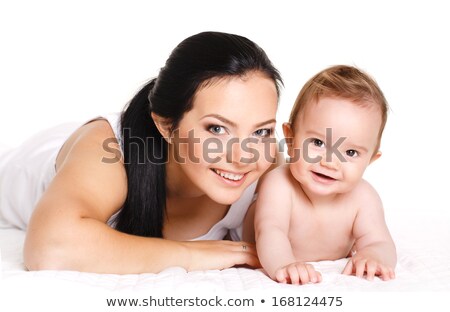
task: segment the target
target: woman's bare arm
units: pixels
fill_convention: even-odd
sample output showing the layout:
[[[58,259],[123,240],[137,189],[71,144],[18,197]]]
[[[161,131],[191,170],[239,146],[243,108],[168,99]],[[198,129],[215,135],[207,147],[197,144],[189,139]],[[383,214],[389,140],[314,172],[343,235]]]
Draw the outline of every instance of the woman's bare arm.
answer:
[[[72,137],[70,146],[65,147],[67,151],[54,179],[38,203],[30,221],[24,248],[24,259],[26,267],[31,270],[58,269],[106,273],[129,273],[158,272],[170,266],[181,266],[188,270],[209,269],[222,269],[239,264],[258,265],[255,249],[250,247],[244,250],[239,242],[216,241],[182,242],[153,238],[148,238],[125,234],[111,228],[105,223],[124,203],[127,192],[126,173],[122,162],[109,163],[101,162],[104,157],[111,159],[111,154],[102,147],[103,142],[115,135],[104,120],[85,125],[79,130],[76,138]]]

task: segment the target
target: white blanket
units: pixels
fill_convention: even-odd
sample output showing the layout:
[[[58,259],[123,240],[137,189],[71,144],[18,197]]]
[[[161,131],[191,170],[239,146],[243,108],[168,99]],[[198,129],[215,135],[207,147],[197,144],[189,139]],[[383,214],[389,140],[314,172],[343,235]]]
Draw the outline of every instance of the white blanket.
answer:
[[[6,292],[10,294],[0,301],[0,312],[5,299],[13,300],[15,307],[19,307],[18,302],[24,304],[28,301],[20,302],[24,295],[39,294],[38,299],[49,295],[55,301],[54,291],[67,295],[89,290],[89,295],[98,290],[120,294],[124,293],[145,294],[153,293],[188,294],[194,290],[200,293],[204,291],[240,295],[249,293],[270,291],[275,294],[294,292],[298,294],[330,292],[334,294],[350,291],[379,292],[411,291],[410,298],[414,298],[416,292],[443,291],[448,293],[450,289],[450,220],[448,216],[412,215],[400,216],[388,220],[398,250],[398,261],[395,281],[384,282],[377,278],[372,282],[352,276],[345,276],[340,273],[348,260],[324,261],[314,263],[315,267],[322,272],[323,280],[320,284],[312,284],[300,286],[277,284],[266,276],[262,270],[253,270],[245,268],[232,268],[221,271],[217,270],[188,272],[178,267],[169,268],[158,274],[136,274],[122,275],[85,273],[69,271],[47,271],[29,272],[24,269],[22,251],[25,233],[16,229],[0,229],[1,267],[3,289],[0,293],[0,299]],[[411,306],[417,306],[410,300]],[[446,297],[442,292],[442,299]]]

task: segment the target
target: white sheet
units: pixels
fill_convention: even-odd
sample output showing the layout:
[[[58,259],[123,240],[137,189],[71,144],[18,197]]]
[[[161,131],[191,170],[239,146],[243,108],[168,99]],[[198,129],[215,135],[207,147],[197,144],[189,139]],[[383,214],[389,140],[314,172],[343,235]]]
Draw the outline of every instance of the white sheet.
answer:
[[[409,215],[391,222],[391,231],[396,243],[398,254],[398,264],[396,270],[397,277],[394,281],[384,282],[378,279],[371,282],[351,276],[344,276],[340,274],[346,262],[346,258],[335,261],[323,261],[313,264],[323,275],[323,282],[319,284],[300,286],[304,290],[366,290],[373,291],[396,290],[450,290],[450,221],[446,218]],[[288,285],[281,285],[272,281],[260,270],[253,270],[245,268],[233,268],[220,271],[216,270],[207,271],[189,272],[177,267],[167,269],[158,274],[134,274],[126,275],[98,274],[63,271],[51,271],[29,272],[24,270],[22,252],[24,232],[16,229],[2,229],[0,233],[0,245],[2,257],[2,272],[3,282],[7,283],[17,279],[35,279],[51,277],[52,279],[70,281],[111,290],[127,290],[160,288],[179,289],[203,286],[219,290],[234,291],[257,289],[299,287]]]
[[[29,272],[24,269],[22,251],[25,233],[16,229],[0,229],[1,266],[3,290],[22,299],[24,295],[40,293],[38,298],[42,298],[42,293],[49,295],[46,289],[51,293],[57,291],[66,295],[93,291],[104,291],[116,294],[123,293],[158,293],[183,294],[190,293],[194,290],[200,293],[204,291],[240,295],[257,291],[280,293],[292,291],[299,294],[310,292],[323,294],[324,292],[339,293],[350,291],[377,292],[411,292],[410,298],[414,298],[414,292],[442,291],[450,292],[450,218],[446,216],[432,216],[411,214],[407,216],[397,216],[388,221],[398,250],[398,264],[396,270],[396,279],[385,283],[377,278],[371,282],[351,276],[345,276],[340,273],[346,263],[346,259],[314,263],[315,267],[323,274],[323,283],[298,286],[277,284],[271,280],[260,270],[253,270],[245,268],[232,268],[220,271],[216,270],[188,272],[178,267],[169,268],[158,274],[136,274],[122,275],[85,273],[69,271],[49,271]],[[15,307],[21,299],[14,299]],[[0,299],[0,312],[2,304],[2,299]]]

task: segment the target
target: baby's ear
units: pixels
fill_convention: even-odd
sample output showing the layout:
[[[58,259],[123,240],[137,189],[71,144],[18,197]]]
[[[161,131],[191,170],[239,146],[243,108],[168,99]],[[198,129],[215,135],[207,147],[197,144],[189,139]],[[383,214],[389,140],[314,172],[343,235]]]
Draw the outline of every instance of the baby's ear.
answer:
[[[162,117],[158,115],[153,112],[151,112],[151,117],[153,120],[158,130],[161,134],[164,139],[169,143],[170,143],[171,132],[172,122],[168,118]]]
[[[288,147],[288,154],[290,157],[294,157],[293,148],[293,131],[292,127],[290,123],[285,122],[282,126],[285,139],[287,147]]]
[[[370,164],[373,163],[373,162],[381,157],[382,153],[381,151],[377,151],[372,157],[370,161]]]

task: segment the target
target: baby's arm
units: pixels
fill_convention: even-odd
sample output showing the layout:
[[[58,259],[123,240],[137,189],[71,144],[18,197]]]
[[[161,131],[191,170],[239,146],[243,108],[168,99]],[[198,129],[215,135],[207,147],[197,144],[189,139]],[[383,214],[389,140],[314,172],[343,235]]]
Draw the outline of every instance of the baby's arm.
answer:
[[[357,277],[362,277],[366,272],[368,280],[372,280],[375,275],[380,277],[384,280],[389,280],[395,278],[394,270],[397,259],[395,246],[386,224],[381,200],[377,193],[367,182],[363,181],[362,189],[358,192],[358,196],[363,204],[359,209],[353,227],[353,234],[356,240],[354,253],[344,269],[343,274],[350,274],[355,273]]]
[[[259,259],[263,267],[271,278],[278,282],[297,284],[304,284],[310,282],[319,282],[321,279],[320,273],[316,272],[311,265],[297,261],[293,253],[288,236],[292,205],[291,190],[291,186],[286,176],[288,169],[281,167],[268,173],[264,180],[262,181],[256,204],[255,219],[255,230],[257,251]]]

